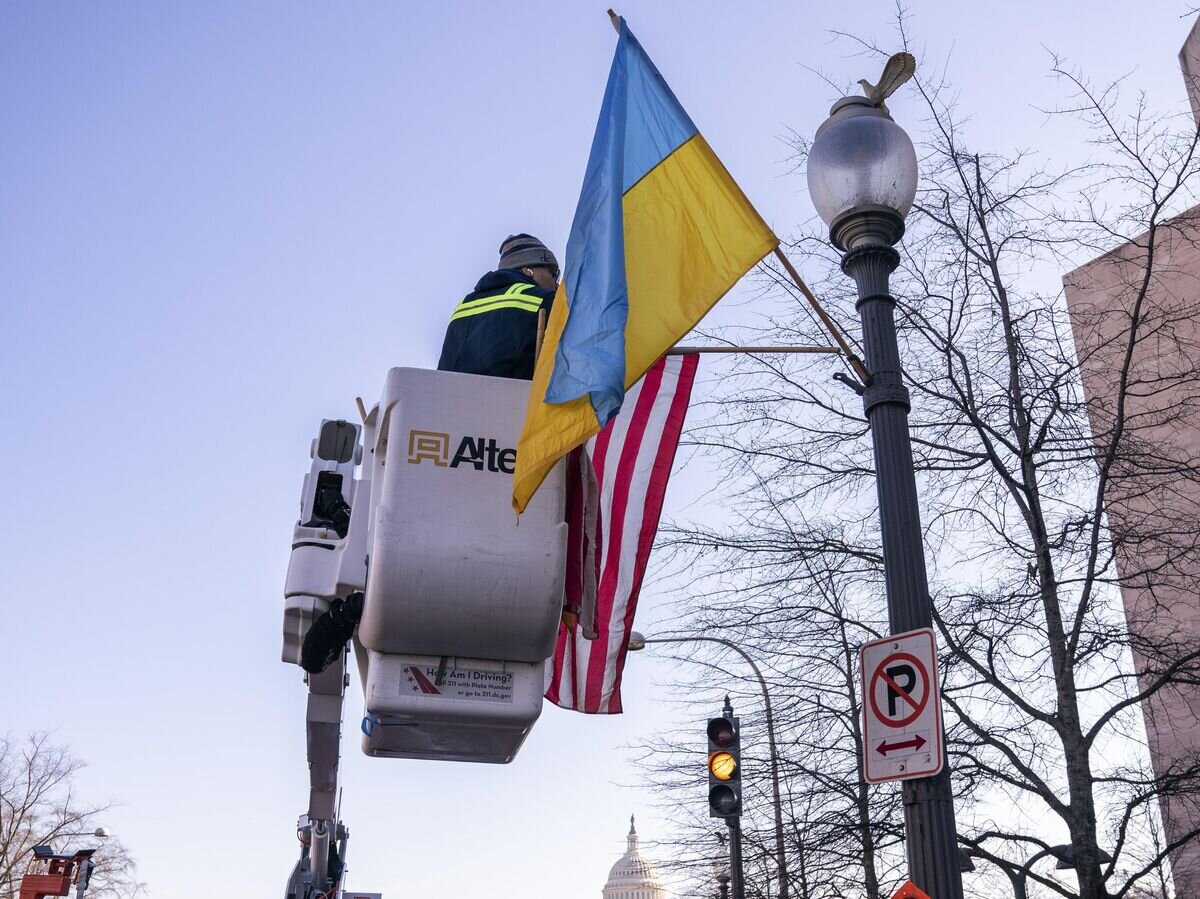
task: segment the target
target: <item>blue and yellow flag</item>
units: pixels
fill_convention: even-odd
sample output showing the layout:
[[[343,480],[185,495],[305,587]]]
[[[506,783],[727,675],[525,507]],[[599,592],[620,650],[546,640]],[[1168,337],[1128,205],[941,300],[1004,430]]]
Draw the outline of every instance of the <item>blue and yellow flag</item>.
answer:
[[[556,295],[532,383],[530,399],[517,454],[512,505],[521,512],[556,461],[597,433],[620,410],[625,392],[751,268],[779,242],[723,167],[622,19],[620,34],[566,251],[564,277]]]

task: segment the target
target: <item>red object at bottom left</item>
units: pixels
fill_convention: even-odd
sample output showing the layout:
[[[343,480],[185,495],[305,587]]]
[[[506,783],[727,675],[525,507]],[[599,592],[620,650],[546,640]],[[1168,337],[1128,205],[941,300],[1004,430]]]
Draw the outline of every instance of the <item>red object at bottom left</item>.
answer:
[[[85,890],[88,877],[94,864],[89,860],[95,849],[83,850],[68,856],[37,851],[47,847],[36,847],[34,856],[21,880],[19,899],[43,899],[69,895],[72,886],[83,876]]]

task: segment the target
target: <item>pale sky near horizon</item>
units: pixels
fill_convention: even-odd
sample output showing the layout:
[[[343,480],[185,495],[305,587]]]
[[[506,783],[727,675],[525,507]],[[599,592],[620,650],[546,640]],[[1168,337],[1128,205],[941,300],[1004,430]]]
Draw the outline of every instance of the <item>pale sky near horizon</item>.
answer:
[[[5,638],[0,656],[0,734],[50,730],[89,764],[79,783],[86,797],[122,801],[103,822],[124,839],[154,897],[279,896],[296,855],[293,823],[307,802],[301,675],[279,661],[283,575],[309,443],[322,417],[353,417],[355,396],[376,397],[389,365],[434,366],[450,308],[492,264],[504,235],[529,230],[562,254],[615,42],[603,3],[7,3],[0,6],[0,294],[2,421],[18,452],[7,485]],[[594,898],[622,850],[631,811],[647,843],[666,835],[663,814],[638,787],[627,744],[670,719],[697,730],[718,707],[673,706],[653,675],[666,673],[647,651],[629,662],[625,716],[587,718],[547,707],[517,761],[504,767],[368,760],[356,748],[361,696],[348,695],[343,775],[352,887],[393,896]],[[779,234],[812,217],[803,178],[788,164],[787,129],[810,136],[838,94],[809,69],[848,85],[879,70],[829,33],[849,30],[895,45],[890,1],[835,4],[631,0],[619,9],[716,152]],[[1129,3],[1087,2],[982,4],[911,0],[911,27],[923,63],[947,68],[973,118],[968,136],[981,145],[1079,154],[1079,136],[1037,111],[1067,98],[1047,73],[1051,49],[1103,82],[1127,73],[1160,109],[1187,109],[1175,56],[1191,25],[1186,3]],[[646,597],[636,626],[653,632],[670,587],[659,583]],[[700,467],[667,496],[668,515],[711,474]],[[902,94],[888,102],[897,120],[919,133],[916,106]]]

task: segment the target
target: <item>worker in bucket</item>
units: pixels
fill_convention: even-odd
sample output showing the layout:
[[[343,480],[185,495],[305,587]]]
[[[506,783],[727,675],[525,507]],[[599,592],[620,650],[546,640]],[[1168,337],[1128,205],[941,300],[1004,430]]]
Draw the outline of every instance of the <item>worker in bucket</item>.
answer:
[[[525,232],[508,236],[501,245],[497,269],[482,276],[473,290],[452,311],[438,366],[438,370],[529,380],[533,377],[539,313],[542,309],[548,314],[559,276],[559,266],[554,254],[539,240]]]
[[[508,236],[501,244],[497,269],[481,276],[474,289],[452,311],[438,366],[438,370],[527,380],[533,377],[540,309],[549,312],[560,272],[556,257],[541,241],[525,232]],[[358,592],[332,602],[329,610],[315,619],[304,639],[301,652],[301,666],[310,673],[320,673],[336,661],[361,619],[364,595]],[[344,538],[348,530],[351,508],[339,492],[334,487],[316,496],[313,519],[305,525],[328,527]]]

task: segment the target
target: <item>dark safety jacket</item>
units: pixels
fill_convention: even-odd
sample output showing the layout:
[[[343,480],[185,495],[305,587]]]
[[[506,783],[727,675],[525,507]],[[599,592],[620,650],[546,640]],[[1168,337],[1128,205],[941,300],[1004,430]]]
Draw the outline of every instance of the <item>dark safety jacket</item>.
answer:
[[[550,309],[553,292],[539,287],[519,271],[502,269],[485,274],[478,282],[474,291],[466,296],[453,311],[446,333],[438,366],[439,370],[531,380],[533,374],[538,314],[539,309]]]

